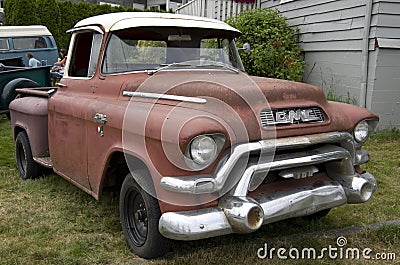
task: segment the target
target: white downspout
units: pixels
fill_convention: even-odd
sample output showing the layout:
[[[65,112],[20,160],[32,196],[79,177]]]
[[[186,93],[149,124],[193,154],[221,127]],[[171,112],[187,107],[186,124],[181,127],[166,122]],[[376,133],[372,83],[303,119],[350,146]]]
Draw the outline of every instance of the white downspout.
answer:
[[[366,2],[366,11],[364,28],[363,43],[362,55],[363,59],[362,68],[361,87],[360,100],[360,104],[358,104],[362,107],[367,107],[367,96],[368,75],[369,53],[369,39],[371,24],[372,13],[373,5],[373,1],[371,0],[365,0]]]

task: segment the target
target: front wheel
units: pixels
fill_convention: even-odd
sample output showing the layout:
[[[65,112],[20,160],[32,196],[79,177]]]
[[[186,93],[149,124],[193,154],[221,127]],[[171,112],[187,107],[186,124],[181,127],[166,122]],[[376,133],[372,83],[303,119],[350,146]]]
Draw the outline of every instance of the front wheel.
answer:
[[[20,174],[21,178],[25,180],[39,177],[43,172],[43,168],[40,164],[36,163],[33,159],[32,153],[28,136],[27,136],[26,132],[22,131],[17,135],[15,143],[15,149],[17,166]]]
[[[170,241],[161,235],[158,229],[159,220],[161,215],[158,200],[150,195],[138,185],[131,174],[128,174],[123,182],[120,194],[119,206],[121,223],[126,242],[132,251],[139,256],[145,258],[155,258],[163,255],[168,252],[170,245]]]

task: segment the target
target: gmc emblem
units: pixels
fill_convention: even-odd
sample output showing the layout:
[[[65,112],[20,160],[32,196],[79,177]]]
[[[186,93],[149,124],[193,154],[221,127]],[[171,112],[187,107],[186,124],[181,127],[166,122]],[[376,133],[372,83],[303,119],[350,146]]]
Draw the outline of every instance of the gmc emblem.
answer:
[[[294,124],[314,122],[323,122],[325,119],[322,110],[316,107],[301,109],[290,109],[268,110],[263,110],[260,115],[263,126],[279,125],[290,124]]]

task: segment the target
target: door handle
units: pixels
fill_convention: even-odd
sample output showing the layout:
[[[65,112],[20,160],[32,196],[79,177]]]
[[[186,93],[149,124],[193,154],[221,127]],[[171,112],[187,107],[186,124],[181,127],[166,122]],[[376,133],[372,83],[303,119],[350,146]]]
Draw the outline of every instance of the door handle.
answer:
[[[106,114],[96,113],[94,117],[93,118],[95,122],[101,124],[105,124],[107,122],[107,118]]]

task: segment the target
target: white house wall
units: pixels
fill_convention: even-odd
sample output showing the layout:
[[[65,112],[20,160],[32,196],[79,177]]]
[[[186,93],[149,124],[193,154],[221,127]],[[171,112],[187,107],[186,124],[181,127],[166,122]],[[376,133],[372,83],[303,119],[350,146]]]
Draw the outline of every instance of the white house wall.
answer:
[[[380,128],[396,127],[400,128],[400,49],[386,48],[377,48],[370,56],[370,60],[373,59],[371,63],[370,72],[369,86],[374,88],[373,90],[369,90],[368,97],[368,104],[373,111],[379,114],[381,120],[380,123]]]
[[[306,82],[321,87],[326,93],[330,91],[334,93],[338,97],[348,97],[348,92],[350,95],[350,99],[355,99],[358,103],[359,99],[358,96],[360,93],[361,67],[362,55],[361,51],[313,51],[305,53],[305,59],[307,63],[306,71],[303,78]]]
[[[373,59],[370,64],[369,83],[370,90],[367,98],[367,102],[371,109],[379,114],[381,119],[379,128],[396,127],[400,128],[400,0],[386,0],[384,1],[377,1],[379,4],[374,11],[376,18],[371,26],[371,37],[375,40],[379,47],[376,47],[375,51],[370,52],[370,60]]]

